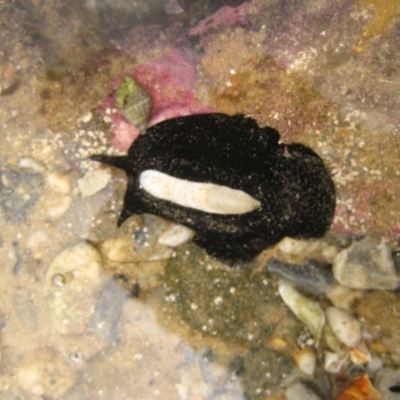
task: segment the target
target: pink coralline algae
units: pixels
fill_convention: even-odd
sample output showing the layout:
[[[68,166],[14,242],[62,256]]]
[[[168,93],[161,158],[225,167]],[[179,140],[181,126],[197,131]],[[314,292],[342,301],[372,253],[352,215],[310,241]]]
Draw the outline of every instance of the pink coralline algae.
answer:
[[[213,112],[213,108],[200,102],[196,97],[195,93],[197,77],[193,57],[192,50],[185,48],[179,49],[173,48],[163,56],[151,62],[138,66],[131,71],[115,78],[111,84],[112,93],[105,101],[101,107],[104,111],[108,109],[115,110],[116,92],[125,77],[130,76],[144,88],[151,97],[152,107],[148,127],[164,120],[180,116]],[[138,129],[127,121],[118,110],[110,113],[111,123],[111,130],[113,134],[112,146],[121,151],[127,151],[132,143],[140,133]]]
[[[224,6],[214,13],[200,21],[200,22],[189,31],[189,35],[192,36],[198,35],[203,36],[214,31],[218,28],[222,26],[238,26],[247,27],[251,25],[250,21],[248,17],[248,10],[249,2],[245,2],[236,7],[228,6]]]

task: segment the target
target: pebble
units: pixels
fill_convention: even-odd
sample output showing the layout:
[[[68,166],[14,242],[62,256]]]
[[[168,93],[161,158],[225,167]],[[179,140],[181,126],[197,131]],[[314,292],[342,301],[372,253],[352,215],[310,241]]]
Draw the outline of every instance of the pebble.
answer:
[[[85,242],[81,242],[74,246],[65,249],[57,255],[49,267],[46,273],[46,289],[48,293],[47,298],[52,315],[51,319],[55,330],[63,334],[84,334],[88,329],[92,320],[98,295],[99,289],[103,283],[103,277],[101,273],[102,258],[99,252],[91,245]]]
[[[109,168],[100,169],[92,170],[88,171],[82,178],[77,181],[78,187],[80,191],[82,197],[87,197],[92,195],[96,193],[107,186],[111,179],[111,172]]]
[[[361,326],[359,321],[348,312],[344,310],[334,307],[329,307],[325,310],[325,314],[330,327],[338,339],[348,347],[351,348],[357,345],[361,338]]]
[[[56,220],[60,218],[67,212],[70,207],[72,203],[72,199],[70,196],[59,193],[54,194],[45,196],[41,204],[45,211],[48,217],[52,220]]]
[[[103,287],[102,292],[97,302],[92,324],[95,334],[101,339],[109,341],[116,341],[118,338],[122,329],[121,316],[124,303],[128,295],[127,291],[123,289],[120,285],[114,278],[110,278]]]
[[[285,396],[286,394],[286,400],[321,400],[321,398],[313,392],[313,391],[303,384],[299,382],[296,382],[292,384],[286,389]]]
[[[40,173],[44,173],[45,171],[45,169],[41,163],[32,158],[21,158],[19,161],[18,166],[22,169],[29,169],[35,172]]]
[[[60,193],[65,194],[66,194],[70,193],[71,189],[71,182],[69,176],[62,174],[54,172],[48,174],[46,178],[47,180],[48,185],[54,190]]]
[[[113,235],[117,232],[116,215],[113,211],[113,202],[111,193],[112,189],[108,187],[93,196],[84,197],[74,197],[73,202],[61,219],[58,224],[59,229],[77,237],[84,238],[91,241],[96,241],[103,240]],[[105,208],[109,212],[104,212]]]
[[[320,248],[320,242],[316,240],[303,240],[295,239],[288,237],[283,238],[277,245],[277,250],[285,254],[291,255],[308,254],[312,253]]]
[[[308,328],[313,336],[316,343],[319,343],[323,327],[325,323],[325,315],[319,303],[311,300],[301,294],[288,282],[282,279],[280,279],[278,288],[279,293],[285,304],[289,307],[299,320],[303,322]]]
[[[361,342],[356,346],[351,349],[349,353],[351,362],[356,365],[360,365],[370,363],[372,357],[370,352],[364,343]]]
[[[333,273],[336,280],[344,286],[359,289],[393,290],[397,288],[399,283],[391,253],[390,248],[385,244],[372,237],[366,237],[361,240],[353,243],[348,249],[343,250],[335,257],[333,265]]]
[[[47,347],[39,348],[29,355],[16,366],[15,377],[20,387],[32,396],[32,395],[43,396],[47,398],[60,398],[72,387],[76,380],[76,375],[71,366],[64,362],[60,356],[53,348]]]
[[[328,291],[334,285],[334,280],[330,266],[314,260],[310,260],[303,264],[295,264],[281,261],[275,258],[272,258],[267,262],[268,270],[271,274],[280,276],[282,278],[294,282],[296,286],[300,287],[306,291],[313,294],[322,294]]]
[[[43,186],[43,178],[41,174],[33,172],[20,172],[22,171],[8,169],[6,170],[0,171],[0,206],[4,213],[5,218],[8,220],[16,223],[22,221],[28,214],[31,208],[37,201],[40,198]]]
[[[294,358],[297,365],[302,373],[308,377],[313,376],[315,369],[317,360],[315,352],[313,348],[307,346],[294,353]]]
[[[352,310],[355,303],[361,299],[364,295],[365,291],[354,289],[340,285],[341,284],[336,284],[328,291],[327,291],[326,295],[331,302],[336,307],[347,310]]]
[[[176,224],[172,224],[167,230],[162,233],[158,239],[158,243],[171,247],[177,247],[182,244],[188,242],[193,236],[194,232],[190,229],[184,226]]]
[[[333,351],[335,353],[341,354],[346,353],[348,352],[348,348],[340,341],[334,333],[329,324],[325,324],[323,331],[324,338],[327,345],[329,349]]]
[[[324,369],[328,372],[333,374],[337,374],[342,368],[346,363],[348,359],[348,354],[340,354],[328,351],[325,352],[324,361]]]

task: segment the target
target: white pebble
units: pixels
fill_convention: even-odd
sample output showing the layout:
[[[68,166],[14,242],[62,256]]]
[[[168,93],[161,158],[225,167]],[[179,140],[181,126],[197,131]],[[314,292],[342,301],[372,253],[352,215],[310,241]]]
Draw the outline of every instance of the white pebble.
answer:
[[[221,304],[223,302],[223,298],[221,297],[217,297],[214,299],[214,303],[217,305]]]
[[[182,225],[174,224],[161,234],[158,240],[158,243],[171,247],[175,247],[179,246],[184,243],[185,243],[191,239],[194,233],[192,230]]]
[[[323,327],[325,323],[325,316],[323,311],[318,302],[312,301],[301,294],[289,283],[281,278],[278,288],[279,293],[285,304],[289,307],[299,320],[300,320],[307,326],[314,338],[316,343],[318,344],[320,339]]]
[[[107,185],[111,179],[111,173],[109,169],[100,169],[96,170],[88,171],[83,178],[79,179],[77,183],[82,197],[90,196],[96,193],[102,189],[107,186]]]
[[[52,189],[60,193],[67,194],[71,191],[71,185],[69,177],[66,175],[61,174],[53,172],[54,173],[49,173],[47,176],[47,182]]]
[[[85,123],[89,122],[92,118],[92,116],[93,116],[91,112],[89,111],[88,113],[84,115],[81,119],[81,121]]]
[[[307,387],[303,384],[299,382],[296,382],[292,384],[286,389],[285,396],[286,400],[300,400],[298,399],[307,400],[320,400],[320,397],[318,396]]]
[[[399,280],[394,265],[389,246],[384,243],[378,241],[376,238],[367,236],[361,240],[352,244],[348,249],[343,250],[335,257],[332,270],[335,278],[339,283],[345,286],[357,289],[395,290],[399,285]]]
[[[65,195],[58,195],[51,197],[47,197],[45,204],[47,215],[51,218],[49,219],[55,220],[59,218],[66,213],[70,206],[72,202],[72,197]]]
[[[328,322],[333,332],[340,341],[348,347],[351,348],[355,346],[360,341],[361,337],[361,326],[359,321],[348,312],[342,309],[334,307],[329,307],[325,310],[325,314]]]
[[[294,358],[297,365],[301,372],[308,376],[312,376],[314,373],[316,365],[316,358],[315,351],[310,347],[304,347],[304,348],[295,353]]]
[[[325,351],[324,368],[325,370],[330,373],[336,374],[341,370],[342,366],[346,363],[348,358],[348,354],[340,355],[339,354],[327,351],[326,353]]]

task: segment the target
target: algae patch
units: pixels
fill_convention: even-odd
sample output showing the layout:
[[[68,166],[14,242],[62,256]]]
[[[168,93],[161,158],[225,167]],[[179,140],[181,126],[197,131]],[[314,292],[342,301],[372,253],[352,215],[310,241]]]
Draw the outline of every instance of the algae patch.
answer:
[[[177,250],[175,257],[171,258],[166,268],[165,277],[167,299],[174,304],[181,318],[193,329],[201,332],[205,335],[219,338],[240,344],[259,343],[265,344],[277,325],[287,316],[287,311],[277,293],[275,285],[272,280],[267,278],[266,274],[260,271],[254,272],[244,268],[230,268],[208,256],[205,252],[192,243],[188,243]]]

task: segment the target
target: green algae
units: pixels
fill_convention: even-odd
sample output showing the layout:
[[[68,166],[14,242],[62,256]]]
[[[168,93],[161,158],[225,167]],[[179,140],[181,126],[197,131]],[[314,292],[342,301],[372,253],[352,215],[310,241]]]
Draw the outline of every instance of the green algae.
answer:
[[[188,243],[177,250],[175,257],[171,259],[166,268],[165,275],[167,298],[174,303],[181,318],[193,329],[205,335],[216,337],[240,344],[266,343],[271,334],[278,325],[287,315],[287,310],[277,293],[276,286],[261,269],[255,272],[247,268],[229,268],[210,257],[202,250],[192,243]]]

